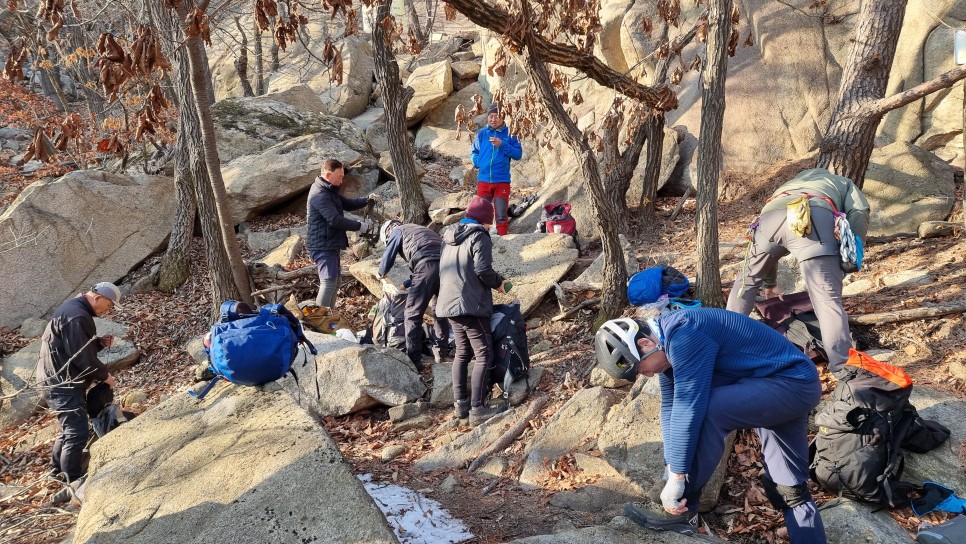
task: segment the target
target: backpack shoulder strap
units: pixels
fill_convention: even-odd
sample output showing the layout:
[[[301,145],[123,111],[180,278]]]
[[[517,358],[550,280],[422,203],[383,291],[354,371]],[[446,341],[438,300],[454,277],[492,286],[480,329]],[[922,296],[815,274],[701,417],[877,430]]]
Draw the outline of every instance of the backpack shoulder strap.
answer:
[[[317,351],[314,345],[306,338],[302,329],[301,323],[290,310],[283,305],[275,303],[265,305],[260,308],[259,313],[263,315],[269,315],[275,317],[284,317],[289,323],[299,343],[303,344],[313,355],[317,355]]]

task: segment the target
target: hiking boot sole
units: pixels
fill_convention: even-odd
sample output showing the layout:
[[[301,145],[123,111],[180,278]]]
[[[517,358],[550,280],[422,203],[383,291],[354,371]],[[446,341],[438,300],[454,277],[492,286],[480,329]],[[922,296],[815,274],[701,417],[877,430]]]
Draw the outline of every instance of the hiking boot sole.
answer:
[[[685,519],[665,520],[661,519],[649,518],[646,513],[639,510],[630,503],[627,503],[624,509],[624,515],[637,524],[649,529],[661,531],[667,531],[674,532],[688,536],[693,536],[697,531],[697,526],[690,523]]]

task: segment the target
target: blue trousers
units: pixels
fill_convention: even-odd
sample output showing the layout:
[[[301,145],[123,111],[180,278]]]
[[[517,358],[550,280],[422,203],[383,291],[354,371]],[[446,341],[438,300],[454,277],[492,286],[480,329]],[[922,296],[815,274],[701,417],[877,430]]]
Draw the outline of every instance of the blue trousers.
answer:
[[[725,438],[732,430],[754,428],[760,438],[766,473],[775,483],[787,486],[803,484],[809,478],[807,419],[810,412],[818,403],[821,397],[820,382],[778,377],[744,378],[732,383],[712,384],[706,416],[702,427],[684,496],[695,509],[700,501],[701,490],[709,480],[722,457]],[[826,543],[825,529],[814,501],[810,501],[783,512],[790,540],[794,544]]]

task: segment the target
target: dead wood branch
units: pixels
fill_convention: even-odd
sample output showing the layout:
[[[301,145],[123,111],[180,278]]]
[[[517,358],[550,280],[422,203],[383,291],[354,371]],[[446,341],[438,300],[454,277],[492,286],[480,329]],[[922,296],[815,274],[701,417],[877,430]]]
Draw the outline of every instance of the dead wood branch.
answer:
[[[692,188],[688,187],[685,191],[678,204],[671,214],[670,217],[671,220],[675,220],[682,210],[686,202],[690,197],[693,192]]]
[[[601,301],[601,297],[593,297],[593,298],[585,300],[572,308],[555,316],[550,320],[554,322],[560,321],[567,318],[583,308],[585,308],[598,305]]]
[[[548,394],[541,394],[538,396],[534,397],[526,413],[510,428],[492,444],[481,453],[468,467],[468,472],[472,473],[481,467],[488,459],[492,455],[508,447],[528,427],[530,422],[542,408],[548,399]]]
[[[928,238],[950,236],[954,236],[963,229],[963,224],[944,221],[927,221],[920,224],[917,231],[919,238]]]
[[[962,302],[955,303],[888,312],[884,312],[869,314],[854,315],[849,317],[849,322],[857,324],[869,324],[874,325],[914,320],[933,317],[962,313],[966,312],[966,303]]]

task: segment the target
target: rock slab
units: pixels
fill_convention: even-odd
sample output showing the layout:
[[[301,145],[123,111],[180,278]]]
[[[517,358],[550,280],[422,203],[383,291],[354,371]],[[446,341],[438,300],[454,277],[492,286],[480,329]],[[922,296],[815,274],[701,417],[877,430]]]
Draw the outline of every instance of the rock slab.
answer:
[[[104,437],[93,446],[86,498],[77,522],[74,543],[101,544],[136,542],[140,544],[234,542],[351,542],[398,543],[383,516],[324,429],[283,391],[265,392],[249,387],[222,384],[200,402],[180,392]]]

